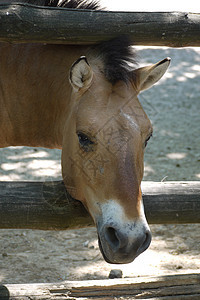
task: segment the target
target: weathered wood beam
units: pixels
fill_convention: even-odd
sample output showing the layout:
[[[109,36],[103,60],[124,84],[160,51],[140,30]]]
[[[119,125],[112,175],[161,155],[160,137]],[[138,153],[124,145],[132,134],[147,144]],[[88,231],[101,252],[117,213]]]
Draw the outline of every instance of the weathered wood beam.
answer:
[[[177,181],[167,182],[153,182],[143,181],[142,184],[142,188],[144,204],[146,214],[149,224],[179,224],[200,223],[200,181],[185,181],[181,182]]]
[[[23,299],[25,300],[32,299],[39,300],[43,299],[48,300],[58,299],[62,300],[67,299],[77,299],[81,298],[94,299],[113,299],[116,297],[130,296],[136,299],[160,299],[164,300],[169,299],[184,300],[182,299],[192,300],[196,300],[200,299],[200,274],[185,274],[183,275],[174,275],[151,277],[130,278],[124,279],[100,280],[76,281],[66,281],[59,283],[49,283],[27,284],[12,284],[0,285],[0,299],[6,300],[11,299],[19,300]]]
[[[50,230],[78,228],[92,226],[94,226],[92,219],[79,201],[73,200],[67,195],[64,185],[62,181],[53,182],[49,181],[50,182],[0,182],[0,228],[19,228]]]
[[[172,12],[117,12],[81,10],[42,7],[25,4],[0,4],[0,41],[18,43],[30,42],[49,43],[76,44],[92,44],[113,38],[114,37],[125,34],[129,35],[134,45],[168,46],[173,47],[200,46],[200,14],[196,13]]]
[[[62,181],[51,182],[0,182],[0,228],[37,229],[50,230],[67,229],[94,226],[93,222],[88,213],[80,202],[70,198],[66,191]],[[200,223],[200,182],[143,182],[142,187],[145,210],[148,222],[151,224],[175,224]]]

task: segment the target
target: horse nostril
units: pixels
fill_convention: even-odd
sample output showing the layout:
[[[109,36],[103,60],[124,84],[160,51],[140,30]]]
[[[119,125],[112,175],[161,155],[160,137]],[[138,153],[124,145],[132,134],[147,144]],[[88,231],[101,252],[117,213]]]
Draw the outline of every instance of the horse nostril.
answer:
[[[149,246],[151,242],[152,236],[150,231],[148,230],[145,235],[145,237],[144,241],[140,247],[139,248],[137,252],[138,252],[138,255],[145,251]]]
[[[108,243],[111,244],[112,247],[116,249],[117,248],[118,248],[120,243],[115,229],[112,227],[107,227],[105,230],[105,237]]]
[[[151,240],[151,235],[150,231],[146,228],[141,228],[141,232],[132,230],[121,230],[116,227],[105,224],[101,230],[99,235],[100,239],[99,239],[102,252],[107,262],[118,263],[127,263],[133,261],[135,257],[136,257],[143,252],[149,247]]]

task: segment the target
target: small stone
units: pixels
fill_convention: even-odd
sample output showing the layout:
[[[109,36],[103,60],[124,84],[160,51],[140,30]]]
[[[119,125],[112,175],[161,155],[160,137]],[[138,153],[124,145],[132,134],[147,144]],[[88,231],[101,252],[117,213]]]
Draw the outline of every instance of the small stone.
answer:
[[[8,255],[5,251],[3,254],[2,252],[2,257],[7,257]]]
[[[182,269],[183,269],[183,266],[181,265],[177,265],[176,268],[177,270]]]
[[[84,247],[88,248],[89,242],[88,240],[84,242],[83,245]]]
[[[90,249],[94,249],[95,248],[94,245],[89,245],[88,249],[89,248]]]
[[[123,275],[122,270],[118,269],[112,269],[109,274],[109,278],[111,279],[118,278],[122,278]]]

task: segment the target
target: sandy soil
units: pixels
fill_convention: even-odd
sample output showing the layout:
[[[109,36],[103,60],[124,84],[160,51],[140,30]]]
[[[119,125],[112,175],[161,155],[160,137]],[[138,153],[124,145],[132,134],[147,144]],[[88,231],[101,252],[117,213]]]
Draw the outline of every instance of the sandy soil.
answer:
[[[200,225],[152,225],[153,240],[149,249],[132,263],[127,265],[110,265],[104,262],[98,248],[95,228],[55,232],[51,231],[46,232],[27,230],[0,230],[0,282],[5,283],[54,282],[65,280],[84,279],[98,279],[107,278],[110,270],[114,268],[121,269],[124,277],[195,272],[199,272],[200,262],[199,244],[200,240]],[[200,180],[200,118],[199,114],[200,108],[200,48],[175,49],[163,48],[138,48],[138,53],[141,58],[141,64],[155,62],[168,56],[172,58],[170,70],[160,83],[148,91],[141,94],[140,99],[154,126],[154,135],[147,148],[145,156],[145,173],[144,180],[160,181],[165,180]],[[60,167],[60,151],[22,147],[17,148],[0,149],[0,180],[52,180],[61,178]]]

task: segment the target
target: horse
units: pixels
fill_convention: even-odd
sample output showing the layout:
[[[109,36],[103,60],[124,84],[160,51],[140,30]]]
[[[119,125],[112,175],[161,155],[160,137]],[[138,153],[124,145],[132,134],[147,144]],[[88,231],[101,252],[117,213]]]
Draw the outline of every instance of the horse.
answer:
[[[142,91],[148,89],[164,75],[170,63],[170,59],[166,58],[159,62],[145,67],[138,67],[136,55],[127,37],[118,37],[93,46],[71,45],[32,44],[14,44],[0,43],[0,147],[17,146],[25,146],[55,148],[62,149],[62,156],[61,160],[63,181],[70,196],[82,202],[92,217],[96,226],[100,250],[106,262],[117,264],[130,263],[150,246],[151,234],[145,215],[142,200],[141,184],[144,165],[143,161],[145,148],[149,139],[152,135],[153,129],[150,121],[138,99],[138,94]],[[72,0],[63,2],[63,7],[75,6],[83,8],[97,9],[96,4]],[[53,0],[38,0],[39,4],[50,5],[58,5],[58,1]]]

